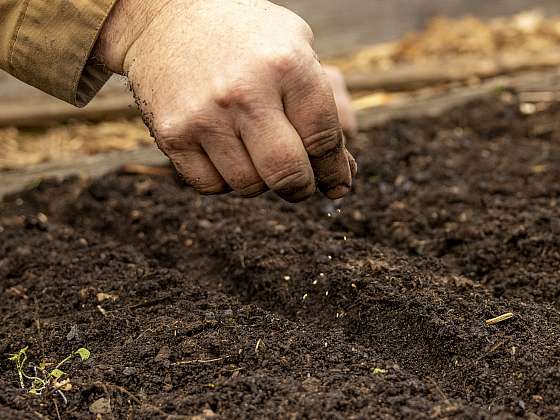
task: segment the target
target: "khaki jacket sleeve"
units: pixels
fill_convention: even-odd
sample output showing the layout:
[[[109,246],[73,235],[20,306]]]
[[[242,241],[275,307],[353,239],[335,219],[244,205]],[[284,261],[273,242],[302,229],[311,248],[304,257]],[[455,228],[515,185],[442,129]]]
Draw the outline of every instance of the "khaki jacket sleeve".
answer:
[[[108,72],[89,58],[102,25],[116,0],[0,0],[0,67],[21,80],[65,101],[78,106],[85,106],[104,84],[110,76]]]

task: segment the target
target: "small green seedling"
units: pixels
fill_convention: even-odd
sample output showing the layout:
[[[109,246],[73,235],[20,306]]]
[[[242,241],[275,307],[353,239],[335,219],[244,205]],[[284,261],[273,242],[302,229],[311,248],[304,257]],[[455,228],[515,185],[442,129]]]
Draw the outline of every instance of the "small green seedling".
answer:
[[[66,373],[60,369],[65,364],[75,357],[79,357],[83,361],[88,360],[91,354],[89,350],[85,348],[80,348],[69,355],[57,364],[51,369],[48,368],[49,364],[43,361],[37,366],[26,364],[28,357],[27,353],[28,345],[15,353],[10,355],[9,360],[15,363],[15,366],[18,373],[20,385],[22,389],[26,389],[28,393],[35,395],[41,395],[46,389],[55,389],[66,403],[66,399],[62,391],[70,389],[70,383],[68,379],[60,381]],[[31,369],[33,370],[33,374],[26,373]],[[30,381],[30,385],[25,383]]]

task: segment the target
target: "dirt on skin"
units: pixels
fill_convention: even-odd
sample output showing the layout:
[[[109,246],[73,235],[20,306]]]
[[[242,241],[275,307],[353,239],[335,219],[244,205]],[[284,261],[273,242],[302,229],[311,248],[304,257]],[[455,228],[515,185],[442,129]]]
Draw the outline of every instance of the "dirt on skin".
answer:
[[[95,181],[45,181],[32,190],[7,198],[0,209],[0,417],[5,418],[88,418],[326,418],[559,418],[560,410],[560,103],[528,110],[509,93],[452,111],[441,118],[394,122],[365,134],[352,145],[361,168],[352,193],[335,204],[318,196],[305,203],[290,206],[271,195],[246,201],[235,197],[202,197],[171,178],[112,174]],[[87,362],[73,361],[65,367],[73,389],[64,392],[67,404],[54,389],[39,398],[20,389],[16,369],[7,356],[28,344],[31,364],[58,360],[82,346],[93,353]],[[512,311],[513,318],[488,327],[484,320]]]

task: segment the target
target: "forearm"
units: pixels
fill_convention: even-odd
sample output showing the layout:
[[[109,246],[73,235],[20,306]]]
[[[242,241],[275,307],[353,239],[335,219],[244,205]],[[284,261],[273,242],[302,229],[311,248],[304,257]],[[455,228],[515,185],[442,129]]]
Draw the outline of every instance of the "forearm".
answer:
[[[116,0],[31,0],[27,2],[15,0],[0,0],[0,67],[21,80],[65,101],[81,106],[85,105],[103,85],[110,75],[102,66],[93,64],[89,59],[96,40],[105,20]]]

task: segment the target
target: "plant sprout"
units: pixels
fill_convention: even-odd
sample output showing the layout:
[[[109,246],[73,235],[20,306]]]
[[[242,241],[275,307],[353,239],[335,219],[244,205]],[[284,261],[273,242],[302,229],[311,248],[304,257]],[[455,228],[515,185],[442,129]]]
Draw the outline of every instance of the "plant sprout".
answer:
[[[66,373],[60,368],[65,364],[74,358],[79,356],[82,361],[88,360],[91,354],[89,350],[85,348],[80,348],[69,355],[61,361],[53,368],[49,370],[46,363],[43,361],[37,367],[30,364],[26,365],[28,357],[27,353],[28,345],[10,356],[8,360],[14,362],[18,375],[21,388],[26,389],[28,393],[41,396],[43,392],[50,387],[54,388],[66,403],[66,399],[62,391],[70,389],[71,385],[69,380],[59,381]],[[28,368],[33,369],[33,374],[27,374]],[[31,383],[28,389],[26,385],[27,380]]]

